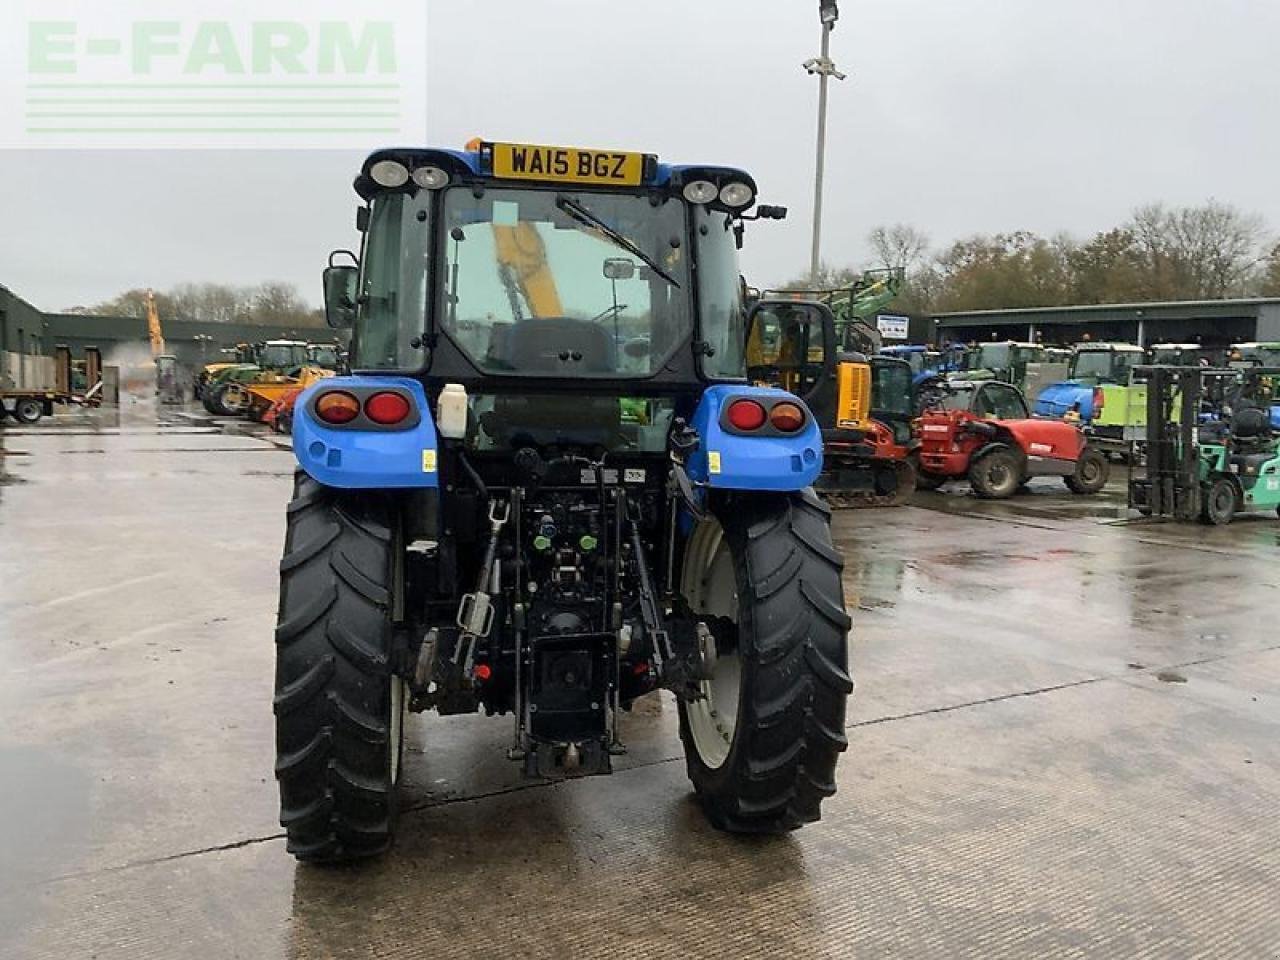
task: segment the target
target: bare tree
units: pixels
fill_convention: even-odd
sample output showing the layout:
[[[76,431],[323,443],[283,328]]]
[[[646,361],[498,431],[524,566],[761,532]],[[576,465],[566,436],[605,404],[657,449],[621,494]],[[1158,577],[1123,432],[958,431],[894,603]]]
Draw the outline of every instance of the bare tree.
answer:
[[[1256,291],[1260,296],[1280,297],[1280,243],[1277,243],[1260,262],[1260,270],[1257,282]]]
[[[1153,299],[1203,299],[1220,298],[1243,293],[1258,261],[1257,251],[1265,230],[1261,218],[1243,213],[1232,206],[1212,200],[1200,207],[1167,208],[1162,204],[1147,205],[1135,211],[1127,228],[1137,241]]]
[[[925,233],[910,225],[899,223],[888,227],[881,225],[872,229],[868,235],[868,239],[879,265],[886,269],[905,272],[917,267],[925,260],[929,247],[929,238]]]

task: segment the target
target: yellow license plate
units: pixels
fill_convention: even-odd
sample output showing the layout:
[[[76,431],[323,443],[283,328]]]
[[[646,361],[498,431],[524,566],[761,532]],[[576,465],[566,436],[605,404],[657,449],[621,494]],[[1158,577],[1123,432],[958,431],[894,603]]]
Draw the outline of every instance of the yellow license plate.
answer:
[[[502,143],[494,143],[492,147],[492,170],[495,178],[627,186],[639,186],[643,180],[646,155],[638,153]]]

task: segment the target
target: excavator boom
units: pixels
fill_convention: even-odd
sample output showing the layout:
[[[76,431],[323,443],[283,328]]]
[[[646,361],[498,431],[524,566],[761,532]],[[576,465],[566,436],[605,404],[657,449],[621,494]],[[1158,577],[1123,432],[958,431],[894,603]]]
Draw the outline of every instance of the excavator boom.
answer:
[[[159,316],[153,291],[149,289],[146,295],[146,317],[151,348],[153,359],[166,353],[166,347]]]

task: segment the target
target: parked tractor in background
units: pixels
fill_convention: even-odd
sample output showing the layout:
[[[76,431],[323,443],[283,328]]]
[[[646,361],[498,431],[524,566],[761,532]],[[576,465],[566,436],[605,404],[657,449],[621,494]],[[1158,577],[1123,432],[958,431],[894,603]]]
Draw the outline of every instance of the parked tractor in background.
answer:
[[[1020,390],[1025,387],[1028,366],[1044,362],[1044,347],[1034,343],[1011,341],[993,341],[979,344],[972,349],[965,369],[955,375],[969,380],[993,379],[1012,384]]]
[[[1219,368],[1154,366],[1136,367],[1133,381],[1145,385],[1148,406],[1145,426],[1146,467],[1141,476],[1130,472],[1129,505],[1147,516],[1165,516],[1223,526],[1241,512],[1275,509],[1280,515],[1280,444],[1271,423],[1270,410],[1277,404],[1280,367]]]
[[[942,386],[936,403],[924,411],[918,422],[920,441],[918,486],[935,490],[949,481],[966,479],[977,496],[986,499],[1009,498],[1032,477],[1059,476],[1074,494],[1095,494],[1104,488],[1109,477],[1109,464],[1102,452],[1090,445],[1081,429],[1068,422],[1033,418],[1018,388],[998,380],[953,381]]]
[[[911,371],[913,384],[918,384],[930,378],[946,372],[944,365],[947,359],[943,352],[924,345],[904,345],[884,346],[879,349],[879,355],[900,359],[908,364]]]
[[[747,371],[752,383],[786,389],[802,397],[822,428],[824,469],[816,488],[834,507],[891,506],[903,504],[915,489],[915,470],[911,457],[915,445],[910,424],[914,412],[911,367],[905,360],[874,353],[879,338],[874,328],[859,320],[848,321],[841,332],[829,307],[823,302],[797,300],[792,292],[760,299],[749,318],[747,338]]]
[[[1235,368],[1263,367],[1280,370],[1280,342],[1247,342],[1233,345],[1229,352],[1228,367]],[[1280,396],[1270,406],[1269,416],[1272,430],[1280,433]]]
[[[374,855],[389,846],[394,829],[406,710],[510,716],[510,757],[532,779],[607,774],[624,747],[624,714],[638,698],[663,688],[675,695],[688,776],[711,823],[730,832],[784,832],[818,819],[822,800],[833,795],[850,691],[841,559],[831,540],[829,512],[811,489],[823,463],[820,427],[799,396],[748,383],[737,248],[748,220],[779,217],[778,208],[757,207],[754,180],[736,168],[668,165],[644,154],[476,142],[466,150],[390,149],[369,156],[356,181],[364,239],[357,267],[331,262],[324,279],[326,313],[333,326],[354,325],[349,376],[328,377],[305,390],[294,406],[293,443],[299,466],[287,524],[275,649],[276,774],[289,851],[300,859],[334,861]]]
[[[308,345],[303,341],[273,340],[257,345],[254,352],[255,362],[232,365],[221,370],[206,384],[202,401],[208,412],[223,416],[240,416],[249,412],[254,403],[248,387],[256,384],[271,385],[298,385],[298,374],[308,363]]]
[[[1035,401],[1034,412],[1039,417],[1068,420],[1081,426],[1093,442],[1106,450],[1121,454],[1127,453],[1129,440],[1140,439],[1138,435],[1145,423],[1146,405],[1145,387],[1140,384],[1130,386],[1130,375],[1133,368],[1145,362],[1146,352],[1140,347],[1128,344],[1106,343],[1090,343],[1077,346],[1071,361],[1067,380],[1044,387]]]
[[[1224,348],[1206,347],[1199,344],[1180,344],[1158,343],[1149,346],[1147,350],[1149,363],[1153,365],[1184,366],[1194,366],[1220,368],[1225,367],[1228,351]]]
[[[345,357],[341,347],[335,343],[312,343],[307,345],[308,363],[312,366],[336,372],[341,370]]]
[[[223,349],[220,352],[224,359],[204,364],[194,379],[193,390],[194,398],[203,401],[210,382],[226,369],[235,366],[251,365],[255,363],[257,349],[253,344],[241,343],[234,348]]]

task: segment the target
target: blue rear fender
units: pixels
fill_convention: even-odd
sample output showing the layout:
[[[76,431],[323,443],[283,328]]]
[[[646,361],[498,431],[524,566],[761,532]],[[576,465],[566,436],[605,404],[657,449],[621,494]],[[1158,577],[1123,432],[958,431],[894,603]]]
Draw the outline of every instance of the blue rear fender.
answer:
[[[322,484],[345,489],[417,489],[438,487],[438,438],[424,389],[419,381],[401,377],[352,376],[322,379],[305,390],[295,404],[292,433],[295,456],[301,468]],[[311,412],[311,402],[317,393],[346,387],[358,389],[395,387],[408,392],[420,416],[417,424],[407,429],[334,427],[317,420]]]
[[[717,385],[705,390],[690,423],[700,437],[699,447],[688,458],[687,470],[692,479],[713,489],[776,491],[797,491],[814,484],[822,468],[822,434],[812,414],[799,398],[780,389],[746,386]],[[807,420],[802,430],[790,435],[744,435],[729,432],[721,426],[722,410],[729,401],[740,397],[757,398],[767,405],[782,400],[792,401],[806,410]]]
[[[1040,393],[1035,401],[1034,412],[1036,416],[1060,418],[1073,409],[1078,409],[1082,421],[1087,422],[1093,418],[1093,388],[1075,381],[1065,381],[1048,385]]]

